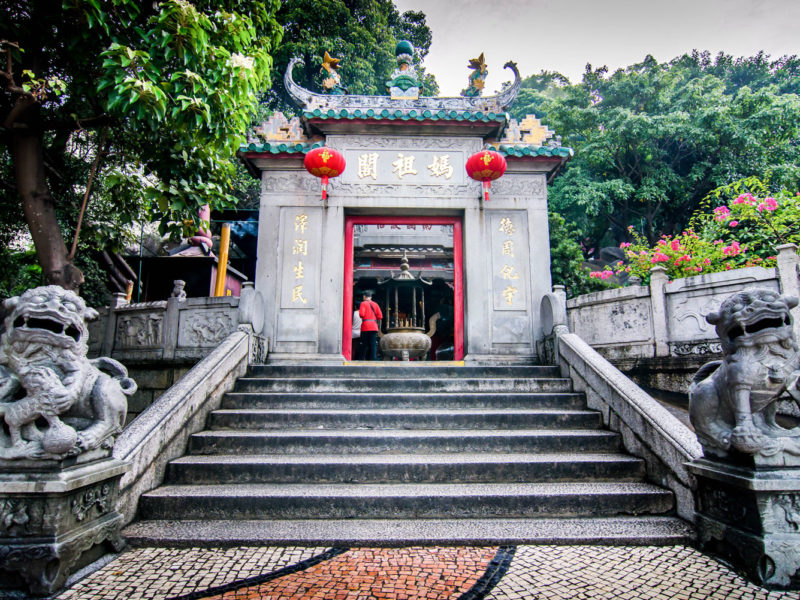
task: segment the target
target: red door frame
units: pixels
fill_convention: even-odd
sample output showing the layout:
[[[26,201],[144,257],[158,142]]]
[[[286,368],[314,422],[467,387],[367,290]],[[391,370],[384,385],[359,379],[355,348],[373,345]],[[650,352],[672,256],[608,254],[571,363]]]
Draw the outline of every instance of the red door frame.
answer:
[[[401,217],[387,216],[358,216],[352,215],[345,218],[345,242],[343,300],[343,354],[347,360],[351,360],[352,343],[352,313],[350,309],[353,305],[353,273],[354,257],[353,232],[355,224],[386,225],[453,225],[454,296],[454,360],[462,360],[464,355],[463,330],[463,277],[462,244],[462,221],[460,217],[405,216]]]

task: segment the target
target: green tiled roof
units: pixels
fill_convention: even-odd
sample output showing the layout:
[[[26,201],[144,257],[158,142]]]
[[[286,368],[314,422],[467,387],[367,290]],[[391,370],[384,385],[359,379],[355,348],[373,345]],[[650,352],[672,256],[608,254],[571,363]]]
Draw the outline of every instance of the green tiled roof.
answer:
[[[518,157],[535,157],[539,156],[554,157],[571,157],[574,153],[571,148],[563,147],[531,146],[521,145],[490,144],[488,148],[505,156]]]
[[[295,153],[301,153],[306,154],[312,149],[321,147],[325,144],[321,142],[308,143],[264,142],[259,143],[251,142],[240,147],[240,152],[252,152],[277,154],[286,153],[290,154]]]
[[[315,109],[311,111],[304,111],[303,116],[308,119],[346,119],[350,120],[359,119],[383,120],[420,121],[430,120],[435,121],[443,120],[475,122],[504,122],[508,117],[507,113],[501,113],[477,111],[473,112],[460,110],[444,110],[388,109],[357,109],[353,110],[343,109]]]

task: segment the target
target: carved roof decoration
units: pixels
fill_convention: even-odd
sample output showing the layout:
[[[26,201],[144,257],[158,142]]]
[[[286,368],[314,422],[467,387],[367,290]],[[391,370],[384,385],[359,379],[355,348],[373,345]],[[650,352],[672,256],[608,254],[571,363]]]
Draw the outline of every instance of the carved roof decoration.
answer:
[[[245,153],[249,152],[279,154],[292,154],[299,153],[306,154],[311,150],[324,146],[324,141],[299,143],[285,142],[260,142],[254,141],[242,146],[239,151]]]
[[[543,125],[535,115],[528,114],[519,122],[515,119],[510,120],[503,137],[499,143],[509,146],[516,145],[521,145],[533,147],[541,146],[545,141],[553,136],[555,132]]]
[[[487,144],[487,148],[497,152],[506,157],[553,157],[568,158],[574,155],[572,148],[561,147],[561,137],[557,136],[553,139],[554,132],[546,126],[541,124],[540,120],[533,115],[527,115],[520,123],[515,119],[510,119],[503,136],[500,140],[491,141]],[[546,147],[543,143],[549,139]]]
[[[258,137],[268,142],[284,142],[305,143],[310,141],[303,130],[299,117],[293,117],[289,121],[282,112],[276,112],[266,121],[254,129],[255,136],[251,136],[248,142],[256,142]]]
[[[304,116],[309,117],[308,113],[312,113],[315,118],[348,118],[371,119],[400,118],[413,112],[412,120],[426,113],[432,116],[421,118],[449,119],[454,120],[463,113],[461,120],[481,120],[490,114],[505,120],[505,112],[515,100],[521,85],[521,78],[515,63],[509,61],[503,66],[512,70],[516,79],[509,87],[498,95],[486,97],[421,97],[414,99],[393,99],[389,96],[352,95],[328,95],[313,92],[302,87],[293,80],[292,73],[295,66],[305,64],[302,59],[296,57],[291,59],[284,75],[284,85],[291,98],[304,112]],[[391,117],[383,115],[391,113]],[[476,118],[476,114],[482,115]]]

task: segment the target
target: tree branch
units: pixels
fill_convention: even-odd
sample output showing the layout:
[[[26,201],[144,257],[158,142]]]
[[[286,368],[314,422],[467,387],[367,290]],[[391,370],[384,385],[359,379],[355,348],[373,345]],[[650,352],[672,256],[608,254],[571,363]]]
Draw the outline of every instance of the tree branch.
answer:
[[[100,161],[105,150],[109,130],[107,126],[103,132],[98,148],[96,156],[89,176],[78,219],[72,246],[68,256],[69,261],[73,260],[76,252],[80,232],[85,211],[92,188],[93,183]]]

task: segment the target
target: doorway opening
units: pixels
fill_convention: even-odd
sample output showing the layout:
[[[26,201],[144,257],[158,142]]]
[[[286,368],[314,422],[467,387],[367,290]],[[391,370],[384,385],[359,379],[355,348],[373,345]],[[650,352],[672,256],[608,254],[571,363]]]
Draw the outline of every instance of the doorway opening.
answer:
[[[462,360],[464,354],[463,331],[463,294],[462,229],[460,217],[418,217],[347,216],[345,223],[345,256],[344,275],[343,354],[348,361],[358,359],[358,339],[353,337],[353,312],[357,311],[364,292],[369,291],[381,308],[384,317],[379,324],[379,337],[400,325],[412,326],[422,330],[431,337],[431,348],[423,360]],[[420,281],[420,292],[412,294],[395,293],[391,285],[393,275],[398,276],[405,260],[408,266],[407,272]]]

